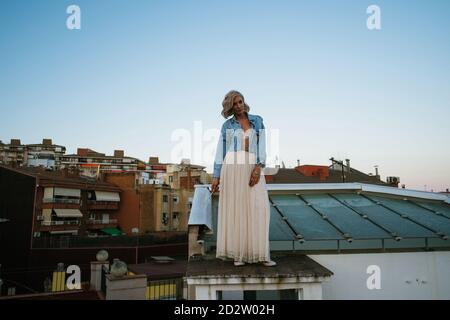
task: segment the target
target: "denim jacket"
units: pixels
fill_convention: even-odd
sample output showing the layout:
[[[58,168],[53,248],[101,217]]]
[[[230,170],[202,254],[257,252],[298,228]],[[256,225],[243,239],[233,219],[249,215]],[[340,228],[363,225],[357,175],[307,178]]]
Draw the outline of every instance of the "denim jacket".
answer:
[[[233,117],[225,121],[222,126],[214,163],[213,178],[220,177],[220,173],[223,161],[228,151],[236,151],[243,150],[243,142],[244,132],[238,120],[233,115]],[[256,154],[256,164],[260,165],[263,169],[265,167],[266,157],[266,146],[265,129],[262,117],[256,115],[248,114],[248,118],[251,125],[249,139],[249,145],[248,152]]]

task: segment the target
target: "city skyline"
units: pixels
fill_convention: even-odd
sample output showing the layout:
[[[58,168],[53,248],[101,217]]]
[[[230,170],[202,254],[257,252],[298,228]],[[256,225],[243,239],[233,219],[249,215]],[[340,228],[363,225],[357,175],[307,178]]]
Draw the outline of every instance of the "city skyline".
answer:
[[[387,176],[399,176],[403,185],[410,189],[444,191],[450,185],[450,151],[446,147],[450,129],[447,123],[450,115],[450,44],[448,40],[450,5],[449,1],[434,1],[430,4],[419,1],[343,1],[339,3],[328,1],[305,2],[285,1],[212,2],[208,1],[135,1],[126,3],[119,1],[66,1],[14,2],[3,3],[0,13],[0,109],[2,116],[0,139],[4,144],[17,137],[25,144],[40,143],[43,138],[51,138],[53,143],[67,146],[66,154],[75,153],[77,148],[88,148],[109,155],[116,149],[125,149],[125,155],[147,161],[149,156],[158,156],[161,162],[172,162],[171,153],[175,144],[171,139],[173,132],[182,128],[193,132],[196,121],[200,121],[205,129],[219,129],[224,119],[220,115],[222,98],[231,88],[243,92],[252,113],[262,115],[267,128],[280,130],[279,159],[292,168],[299,158],[301,164],[330,165],[329,158],[350,159],[353,168],[369,173],[378,165],[382,181]],[[67,6],[75,4],[81,8],[81,30],[67,30]],[[368,30],[366,8],[374,3],[381,9],[381,30]],[[212,172],[212,159],[204,159],[203,165]]]

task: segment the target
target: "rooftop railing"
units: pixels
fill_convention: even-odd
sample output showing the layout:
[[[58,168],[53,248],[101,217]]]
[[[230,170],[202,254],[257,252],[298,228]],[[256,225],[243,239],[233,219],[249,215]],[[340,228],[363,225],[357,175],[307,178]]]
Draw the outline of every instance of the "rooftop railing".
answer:
[[[116,219],[102,220],[98,220],[90,219],[86,221],[86,224],[117,224],[118,220]]]
[[[188,240],[186,232],[174,232],[170,235],[161,236],[157,234],[152,234],[140,236],[129,236],[125,235],[115,236],[98,236],[94,237],[90,236],[74,236],[64,235],[47,237],[43,236],[33,238],[33,248],[68,248],[101,247],[111,248],[112,247],[139,247],[166,244],[182,244],[187,243]]]
[[[80,221],[76,220],[72,221],[43,221],[42,220],[41,225],[46,226],[66,225],[80,225]]]
[[[41,201],[44,203],[58,203],[75,204],[80,204],[80,199],[70,199],[52,198],[45,198]]]

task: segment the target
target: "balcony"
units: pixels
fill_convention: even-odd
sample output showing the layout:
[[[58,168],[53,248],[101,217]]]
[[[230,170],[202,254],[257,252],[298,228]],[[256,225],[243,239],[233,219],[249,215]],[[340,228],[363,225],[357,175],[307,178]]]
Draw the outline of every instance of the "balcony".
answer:
[[[76,220],[72,221],[41,221],[40,225],[38,225],[35,231],[43,232],[48,231],[60,231],[78,229],[80,225],[80,221]]]
[[[43,200],[42,198],[42,203],[55,203],[72,204],[80,204],[80,199],[69,199],[51,198],[53,199],[44,198]]]
[[[88,219],[90,220],[86,220],[86,227],[89,229],[101,229],[111,227],[116,227],[118,222],[117,219],[102,220],[98,220]]]
[[[38,209],[79,209],[82,202],[78,199],[48,199],[43,198],[41,204],[38,203],[37,206]]]
[[[110,201],[104,201],[92,200],[88,200],[88,209],[93,210],[118,210],[119,207],[118,202]]]
[[[46,226],[63,225],[80,225],[80,223],[77,219],[77,221],[42,221],[41,224],[42,226]]]
[[[117,219],[101,220],[96,220],[90,219],[86,221],[86,224],[117,224]]]
[[[58,198],[48,199],[44,198],[42,201],[44,203],[57,203],[74,204],[80,204],[80,199],[64,199]]]

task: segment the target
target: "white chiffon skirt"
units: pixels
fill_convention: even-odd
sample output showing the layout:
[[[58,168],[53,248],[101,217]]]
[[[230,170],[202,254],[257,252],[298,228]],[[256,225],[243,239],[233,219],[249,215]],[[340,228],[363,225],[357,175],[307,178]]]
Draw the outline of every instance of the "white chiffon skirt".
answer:
[[[255,164],[255,154],[244,151],[227,152],[221,171],[218,216],[218,221],[216,257],[222,259],[228,258],[247,263],[256,263],[270,260],[269,236],[270,208],[267,190],[264,176],[262,172],[258,183],[252,187],[249,186],[250,177]]]

